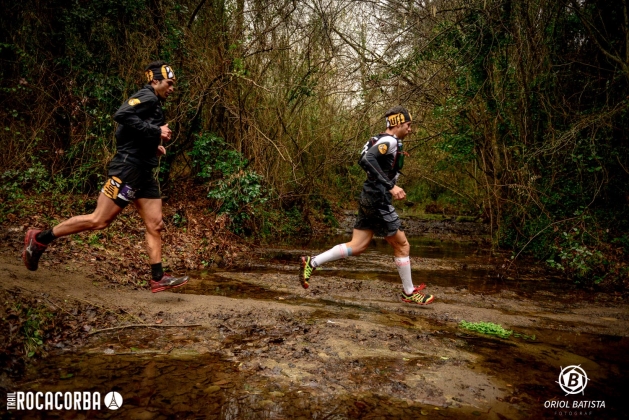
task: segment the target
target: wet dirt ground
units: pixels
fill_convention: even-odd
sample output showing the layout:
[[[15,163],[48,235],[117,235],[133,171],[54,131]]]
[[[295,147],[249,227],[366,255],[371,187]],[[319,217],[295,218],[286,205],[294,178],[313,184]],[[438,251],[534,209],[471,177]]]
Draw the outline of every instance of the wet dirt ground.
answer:
[[[0,264],[7,274],[4,288],[14,286],[91,302],[106,307],[119,307],[135,316],[139,327],[92,332],[87,347],[57,352],[33,365],[15,388],[22,391],[118,391],[125,399],[119,411],[75,412],[72,418],[130,418],[137,419],[192,418],[242,419],[449,418],[456,419],[627,418],[624,382],[629,366],[629,309],[622,296],[581,290],[532,267],[498,277],[507,255],[493,253],[480,241],[454,241],[410,238],[414,283],[425,283],[427,292],[436,295],[435,303],[424,307],[399,302],[401,287],[389,247],[378,238],[364,255],[330,263],[316,271],[308,291],[298,284],[296,262],[301,254],[315,254],[349,238],[341,236],[301,245],[276,244],[239,258],[239,268],[192,273],[187,287],[162,293],[108,288],[88,273],[66,269],[26,272],[15,255],[0,253]],[[557,384],[562,367],[581,365],[589,379],[583,394],[567,395]],[[506,339],[472,332],[459,327],[460,321],[497,323],[517,333]],[[5,418],[68,418],[68,412],[4,412]],[[549,408],[554,404],[567,404],[569,408]]]

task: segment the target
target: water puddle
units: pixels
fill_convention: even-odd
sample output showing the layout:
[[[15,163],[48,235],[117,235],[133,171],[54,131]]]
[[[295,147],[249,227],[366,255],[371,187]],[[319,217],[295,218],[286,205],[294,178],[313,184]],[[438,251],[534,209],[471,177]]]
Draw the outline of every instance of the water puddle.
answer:
[[[408,237],[414,262],[412,269],[414,282],[418,284],[423,283],[432,286],[465,288],[467,293],[478,294],[495,294],[507,290],[529,297],[541,290],[556,295],[548,300],[561,299],[566,293],[579,292],[575,286],[557,278],[543,274],[523,273],[514,278],[500,276],[494,267],[508,261],[509,254],[496,252],[475,242],[449,242],[420,237]],[[374,238],[366,252],[358,257],[334,261],[318,269],[313,276],[313,282],[317,277],[328,278],[336,277],[345,279],[367,281],[376,280],[399,284],[400,280],[392,261],[392,251],[390,246],[383,238]],[[301,245],[306,249],[296,249],[291,247],[268,249],[255,255],[257,256],[234,269],[241,272],[267,274],[276,273],[297,275],[299,256],[304,254],[313,255],[340,243],[349,241],[351,236],[341,235],[305,242]],[[546,299],[542,295],[537,298]]]
[[[38,362],[27,373],[19,389],[35,392],[73,392],[78,390],[105,393],[117,390],[124,398],[123,406],[114,412],[103,407],[99,412],[84,412],[88,418],[123,418],[146,419],[185,418],[248,419],[373,418],[441,418],[464,419],[491,418],[559,418],[566,415],[542,407],[545,400],[568,399],[557,388],[558,365],[578,364],[588,372],[587,400],[606,401],[607,410],[588,410],[590,418],[621,418],[622,414],[624,374],[629,367],[626,355],[629,350],[629,339],[604,335],[563,333],[547,329],[531,329],[518,332],[536,336],[536,340],[503,339],[466,332],[446,323],[435,324],[430,330],[415,330],[424,320],[420,317],[386,313],[357,314],[343,308],[335,310],[319,310],[312,313],[306,331],[321,328],[346,314],[345,319],[369,319],[389,328],[392,334],[398,328],[405,328],[423,336],[427,342],[436,341],[477,357],[473,363],[457,356],[421,355],[402,357],[365,357],[335,358],[323,368],[312,368],[313,354],[303,353],[299,362],[272,366],[261,362],[249,363],[250,357],[268,352],[268,347],[290,346],[295,337],[289,330],[272,335],[261,329],[252,328],[245,334],[230,334],[221,344],[229,353],[198,353],[193,344],[203,340],[203,329],[164,333],[143,330],[111,333],[94,343],[88,351],[76,354],[58,354]],[[31,419],[42,418],[38,412],[21,412],[19,418]],[[46,418],[67,418],[68,412],[46,412]],[[483,378],[500,377],[499,387]],[[295,369],[307,372],[305,377],[295,376]],[[492,407],[489,411],[476,407],[487,404]],[[443,388],[450,394],[444,404]],[[488,394],[494,401],[486,400]]]
[[[223,296],[233,298],[264,300],[285,299],[290,293],[276,292],[249,282],[245,282],[227,277],[222,275],[218,272],[202,272],[200,273],[191,275],[192,279],[185,287],[174,289],[172,293]]]
[[[487,257],[493,256],[490,248],[481,246],[477,241],[443,241],[421,236],[406,236],[411,248],[411,255],[423,258],[456,259],[463,258],[470,256]],[[279,247],[287,249],[298,246],[304,249],[324,251],[340,243],[345,243],[351,241],[351,235],[332,235],[319,238],[311,238],[300,242],[284,243],[280,241],[270,245],[268,248]],[[370,243],[368,251],[376,251],[382,253],[389,254],[391,249],[390,245],[383,238],[375,237]]]
[[[99,411],[89,411],[79,414],[92,418],[122,418],[145,419],[183,418],[218,419],[259,419],[362,418],[366,416],[393,418],[423,418],[427,416],[435,418],[472,419],[478,416],[470,409],[449,409],[436,407],[426,402],[410,402],[365,391],[352,396],[340,384],[333,395],[315,379],[304,384],[287,387],[283,380],[274,381],[273,376],[281,377],[281,369],[263,376],[240,372],[238,363],[224,360],[220,356],[211,354],[184,357],[133,355],[101,355],[84,353],[57,357],[35,364],[22,388],[34,392],[73,392],[77,390],[105,393],[117,390],[125,400],[119,410],[111,411],[104,407]],[[404,368],[392,359],[367,359],[350,362],[355,371],[349,378],[357,383],[374,383]],[[67,418],[68,412],[48,411],[45,418]],[[21,412],[20,418],[29,419],[43,418],[36,412]],[[397,382],[398,387],[405,387],[401,382]],[[416,364],[417,360],[406,362]]]

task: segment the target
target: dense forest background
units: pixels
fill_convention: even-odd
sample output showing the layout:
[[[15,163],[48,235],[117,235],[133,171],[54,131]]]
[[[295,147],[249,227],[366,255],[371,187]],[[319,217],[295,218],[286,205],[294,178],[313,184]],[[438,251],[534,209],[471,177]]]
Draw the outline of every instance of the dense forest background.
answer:
[[[414,134],[404,144],[411,157],[407,158],[401,185],[415,206],[477,217],[491,224],[494,244],[512,249],[514,258],[528,253],[577,281],[623,283],[627,278],[629,174],[628,132],[629,58],[629,12],[626,0],[388,0],[100,0],[25,0],[4,5],[0,23],[0,222],[29,210],[22,199],[33,195],[52,200],[72,194],[96,194],[104,180],[106,164],[115,152],[113,114],[125,98],[141,87],[143,66],[155,59],[167,60],[177,74],[176,94],[167,102],[167,115],[174,135],[159,170],[165,192],[193,183],[215,203],[209,211],[228,214],[233,232],[261,237],[307,233],[315,221],[333,224],[335,210],[352,207],[365,175],[355,162],[368,136],[384,130],[384,110],[398,103],[407,107],[415,117]]]

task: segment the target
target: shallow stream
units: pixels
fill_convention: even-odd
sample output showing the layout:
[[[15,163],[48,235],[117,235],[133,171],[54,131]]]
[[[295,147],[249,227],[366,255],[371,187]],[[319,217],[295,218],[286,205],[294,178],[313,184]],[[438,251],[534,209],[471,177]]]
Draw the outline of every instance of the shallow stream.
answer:
[[[316,271],[310,291],[302,291],[296,279],[298,255],[320,252],[348,238],[334,237],[322,242],[261,248],[235,269],[194,273],[189,285],[174,292],[183,295],[209,295],[240,299],[246,306],[255,307],[257,301],[280,303],[289,309],[267,312],[276,321],[265,324],[254,315],[216,321],[212,326],[165,329],[127,329],[97,336],[89,347],[78,353],[57,353],[33,366],[21,388],[34,391],[119,391],[125,404],[117,411],[79,412],[72,418],[129,418],[138,419],[191,418],[241,419],[448,418],[456,419],[577,418],[626,418],[624,380],[629,367],[629,340],[625,335],[596,333],[596,323],[586,332],[579,310],[573,303],[590,300],[592,295],[532,269],[511,276],[497,274],[497,267],[509,262],[508,255],[496,254],[476,243],[450,242],[411,238],[414,283],[426,283],[428,292],[436,294],[438,303],[421,309],[397,302],[394,292],[401,287],[387,243],[377,239],[363,256],[336,262]],[[500,324],[520,335],[504,339],[459,328],[460,319],[488,316],[497,316]],[[558,387],[559,372],[568,365],[582,366],[590,380],[582,394],[568,395]],[[69,418],[67,413],[12,413],[6,418]],[[605,408],[572,409],[575,401],[605,401]],[[570,408],[549,408],[547,401],[565,402]],[[607,323],[626,322],[624,318],[607,316]]]

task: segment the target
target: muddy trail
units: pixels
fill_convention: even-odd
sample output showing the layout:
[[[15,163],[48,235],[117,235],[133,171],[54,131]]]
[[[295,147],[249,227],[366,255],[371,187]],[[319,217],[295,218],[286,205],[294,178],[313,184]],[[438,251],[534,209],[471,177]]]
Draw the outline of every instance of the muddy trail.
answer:
[[[28,273],[14,252],[0,253],[0,263],[8,281],[4,285],[66,299],[76,299],[106,308],[119,308],[132,317],[114,329],[103,331],[87,328],[87,344],[79,348],[61,347],[36,363],[12,386],[19,391],[119,391],[125,402],[119,409],[84,412],[4,411],[3,418],[121,418],[144,419],[189,418],[243,419],[448,418],[455,419],[626,418],[623,379],[629,367],[629,309],[623,296],[581,290],[530,266],[498,276],[508,256],[492,253],[483,243],[410,238],[414,283],[425,283],[436,302],[424,307],[400,302],[401,285],[387,243],[377,238],[362,256],[330,263],[315,273],[308,291],[299,286],[296,261],[301,254],[315,254],[349,238],[341,236],[301,245],[277,244],[240,257],[237,268],[196,272],[186,287],[162,293],[108,287],[90,272],[68,266]],[[569,396],[559,385],[561,369],[575,365],[587,373],[586,388]],[[507,338],[470,331],[460,326],[460,322],[492,322],[514,332]]]

